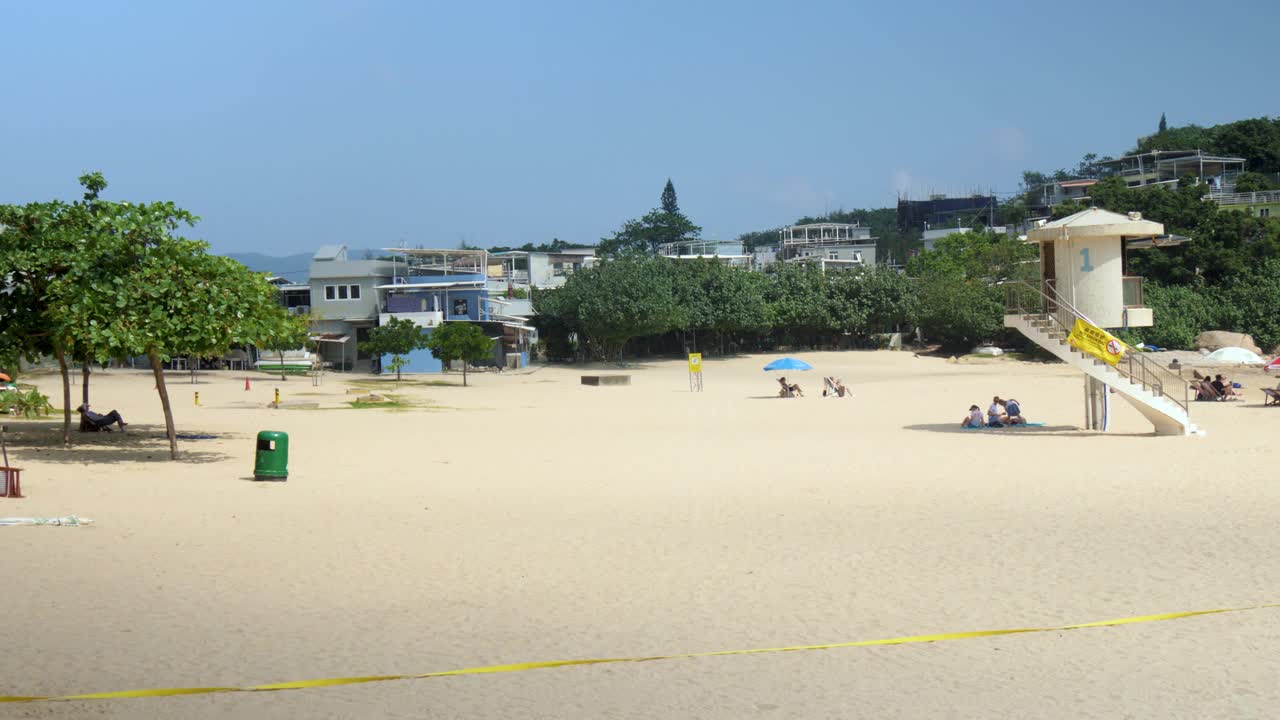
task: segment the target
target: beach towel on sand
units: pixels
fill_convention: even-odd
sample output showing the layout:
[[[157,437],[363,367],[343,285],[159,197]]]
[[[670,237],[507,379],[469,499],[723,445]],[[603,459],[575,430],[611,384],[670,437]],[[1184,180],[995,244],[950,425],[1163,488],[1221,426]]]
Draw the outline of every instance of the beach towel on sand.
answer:
[[[1015,430],[1022,427],[1042,427],[1046,426],[1046,422],[1032,422],[1028,423],[1023,423],[1015,425],[1007,425],[994,426],[986,425],[979,427],[965,426],[964,430],[994,430],[1013,429]]]

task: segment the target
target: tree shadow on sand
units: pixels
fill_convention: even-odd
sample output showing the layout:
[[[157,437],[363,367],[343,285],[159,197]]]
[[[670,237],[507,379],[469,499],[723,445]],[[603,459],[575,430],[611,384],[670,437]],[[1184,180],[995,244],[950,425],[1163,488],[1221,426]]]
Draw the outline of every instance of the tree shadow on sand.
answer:
[[[8,428],[5,437],[11,464],[21,467],[23,460],[72,464],[175,462],[170,460],[168,441],[163,426],[130,424],[127,432],[80,433],[73,427],[71,448],[65,448],[62,443],[62,420],[52,421],[13,421],[5,423]],[[198,464],[216,462],[230,458],[226,453],[199,449],[200,440],[184,440],[179,438],[177,463]],[[189,430],[184,430],[178,434],[207,435],[211,433]],[[231,437],[222,433],[218,439]]]

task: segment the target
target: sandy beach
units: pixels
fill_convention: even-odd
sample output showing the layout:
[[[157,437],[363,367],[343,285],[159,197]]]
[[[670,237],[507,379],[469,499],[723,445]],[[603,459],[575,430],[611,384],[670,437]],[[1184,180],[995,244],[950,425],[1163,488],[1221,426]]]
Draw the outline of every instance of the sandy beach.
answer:
[[[599,371],[632,375],[630,387],[582,387],[583,368],[556,366],[499,374],[406,377],[404,385],[330,374],[319,388],[303,377],[282,382],[257,374],[248,393],[241,373],[169,374],[179,432],[218,436],[181,443],[182,461],[170,462],[150,373],[116,369],[92,376],[94,408],[117,408],[131,423],[128,434],[78,435],[71,451],[58,444],[60,421],[8,421],[11,464],[24,468],[24,499],[0,499],[0,516],[87,516],[92,528],[0,527],[6,592],[0,682],[4,694],[66,694],[154,687],[245,685],[327,677],[430,672],[495,663],[694,652],[861,640],[926,633],[1066,624],[1145,614],[1280,602],[1280,485],[1273,477],[1280,409],[1262,408],[1261,373],[1240,374],[1247,402],[1195,404],[1191,412],[1204,437],[1154,437],[1138,412],[1118,399],[1110,434],[1083,432],[1082,378],[1062,365],[997,360],[953,363],[901,352],[799,353],[816,371],[792,374],[808,397],[779,400],[766,355],[705,360],[705,393],[689,393],[684,361],[655,361]],[[330,718],[1265,718],[1280,704],[1280,608],[1145,624],[926,644],[689,659],[392,682],[296,691],[3,706],[2,718]],[[970,403],[986,407],[993,394],[1016,398],[1040,428],[964,432],[957,427]],[[287,431],[292,444],[288,483],[252,482],[254,438],[259,429]],[[408,408],[352,409],[352,382],[393,392]],[[842,376],[855,398],[823,399],[821,376]],[[57,377],[28,375],[56,402],[61,404]],[[267,408],[276,387],[293,407]]]

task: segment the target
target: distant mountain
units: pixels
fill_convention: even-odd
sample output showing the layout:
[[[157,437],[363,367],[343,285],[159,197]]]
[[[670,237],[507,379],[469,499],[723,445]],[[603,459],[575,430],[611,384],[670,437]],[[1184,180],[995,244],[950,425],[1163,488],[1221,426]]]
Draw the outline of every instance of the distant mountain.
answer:
[[[296,283],[304,283],[308,281],[311,261],[314,252],[309,252],[283,256],[274,256],[250,252],[252,253],[224,253],[225,256],[237,261],[256,272],[263,272],[282,277]],[[365,259],[368,254],[375,252],[374,250],[348,248],[348,258],[352,260]]]

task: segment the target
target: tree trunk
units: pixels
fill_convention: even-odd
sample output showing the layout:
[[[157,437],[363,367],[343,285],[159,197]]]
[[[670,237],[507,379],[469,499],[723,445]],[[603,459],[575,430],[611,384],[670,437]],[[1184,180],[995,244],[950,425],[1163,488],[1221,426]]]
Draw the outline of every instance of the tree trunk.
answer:
[[[280,364],[281,380],[283,381],[287,380],[285,370],[283,350],[282,348],[278,350],[279,354]]]
[[[59,363],[63,389],[64,407],[64,416],[63,439],[64,447],[70,447],[70,428],[71,424],[70,391],[70,376],[66,359],[65,354],[61,348],[55,348],[55,355]]]
[[[196,384],[196,371],[199,361],[199,357],[192,358],[192,356],[187,356],[190,374],[191,384]],[[193,358],[196,362],[192,363]]]
[[[147,352],[152,367],[158,392],[161,402],[166,425],[166,433],[169,440],[172,461],[177,459],[176,433],[169,396],[168,395],[162,366],[158,352],[154,349]]]
[[[468,386],[467,385],[467,362],[464,358],[463,363],[463,373],[464,387]]]
[[[90,369],[88,360],[86,360],[82,368],[82,404],[87,408],[90,403],[90,394],[89,390],[90,380]],[[79,429],[81,432],[86,431],[87,419],[82,415]]]

